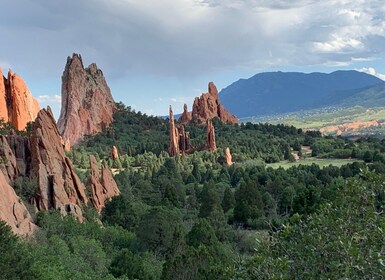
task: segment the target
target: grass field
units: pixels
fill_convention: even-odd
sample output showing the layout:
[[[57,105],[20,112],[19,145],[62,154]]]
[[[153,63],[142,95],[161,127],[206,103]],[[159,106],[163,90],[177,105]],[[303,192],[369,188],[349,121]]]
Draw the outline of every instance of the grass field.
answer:
[[[346,164],[356,162],[361,160],[351,159],[326,159],[310,158],[306,158],[308,159],[304,159],[294,162],[289,162],[285,161],[277,163],[267,164],[266,163],[266,167],[271,167],[275,169],[281,167],[285,169],[287,169],[293,166],[306,165],[316,164],[320,166],[321,168],[327,166],[331,165],[339,167]]]

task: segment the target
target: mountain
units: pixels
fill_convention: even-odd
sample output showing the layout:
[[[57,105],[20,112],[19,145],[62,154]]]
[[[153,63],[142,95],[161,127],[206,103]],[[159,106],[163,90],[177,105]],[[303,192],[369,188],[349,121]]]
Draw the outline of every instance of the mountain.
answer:
[[[370,92],[370,88],[374,86],[380,87],[384,82],[376,77],[365,73],[353,71],[336,71],[329,74],[323,73],[273,72],[259,73],[248,79],[241,79],[225,88],[219,93],[221,101],[228,110],[239,117],[245,117],[277,114],[296,111],[316,108],[338,104],[344,104],[343,100],[354,100],[353,96],[359,96],[360,92],[366,91],[366,97]]]

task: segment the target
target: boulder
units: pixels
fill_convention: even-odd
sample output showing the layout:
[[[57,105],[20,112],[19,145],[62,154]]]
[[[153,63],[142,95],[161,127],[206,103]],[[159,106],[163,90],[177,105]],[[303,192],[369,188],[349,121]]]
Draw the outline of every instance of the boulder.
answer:
[[[86,135],[94,135],[110,125],[113,120],[113,114],[116,109],[116,105],[113,99],[110,91],[102,72],[94,62],[86,68],[84,68],[81,56],[75,53],[72,57],[68,57],[66,66],[62,76],[62,104],[60,116],[58,122],[58,128],[60,133],[64,139],[68,139],[71,146],[79,142]]]

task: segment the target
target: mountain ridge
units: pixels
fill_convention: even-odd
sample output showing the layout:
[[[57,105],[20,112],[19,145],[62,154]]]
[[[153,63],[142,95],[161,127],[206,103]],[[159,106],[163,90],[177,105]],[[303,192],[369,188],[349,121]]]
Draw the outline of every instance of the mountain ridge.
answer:
[[[241,118],[246,117],[284,113],[293,111],[311,109],[341,103],[341,99],[358,93],[361,89],[364,90],[376,85],[385,84],[385,82],[374,76],[353,70],[339,70],[329,73],[314,72],[312,73],[290,72],[284,72],[280,71],[259,73],[247,79],[241,79],[225,88],[219,93],[220,99],[224,105],[234,114]]]

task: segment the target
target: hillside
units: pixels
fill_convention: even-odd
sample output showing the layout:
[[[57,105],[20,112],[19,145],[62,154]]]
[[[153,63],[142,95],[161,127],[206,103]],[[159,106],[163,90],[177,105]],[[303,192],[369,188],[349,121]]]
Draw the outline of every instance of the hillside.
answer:
[[[336,71],[329,74],[319,73],[276,72],[260,73],[248,79],[241,79],[220,91],[220,98],[223,104],[234,114],[241,118],[255,116],[271,115],[313,109],[328,106],[353,104],[358,105],[362,102],[367,105],[378,104],[383,98],[381,94],[384,90],[383,81],[371,75],[365,73],[354,71]],[[375,100],[372,100],[372,93],[375,93]]]

